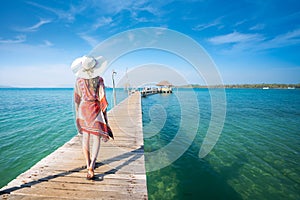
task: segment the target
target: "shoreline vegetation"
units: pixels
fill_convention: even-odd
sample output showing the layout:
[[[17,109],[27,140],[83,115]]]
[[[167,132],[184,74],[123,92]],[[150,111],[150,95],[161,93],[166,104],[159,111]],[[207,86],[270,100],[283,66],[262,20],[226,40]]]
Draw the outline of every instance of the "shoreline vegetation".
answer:
[[[296,84],[282,84],[274,83],[270,84],[266,83],[261,83],[263,84],[234,84],[214,85],[210,85],[212,86],[206,85],[194,84],[175,86],[171,86],[174,88],[229,88],[238,89],[240,88],[257,89],[299,89],[300,87],[300,83]],[[32,88],[41,89],[52,89],[56,88],[61,89],[72,89],[72,87],[26,87],[16,87],[10,86],[0,85],[0,90],[1,88],[14,89],[34,89]],[[106,88],[113,88],[110,86],[106,86]],[[122,89],[124,88],[120,88],[118,89]]]
[[[267,84],[263,83],[264,84],[233,84],[215,85],[210,85],[212,86],[204,85],[194,84],[179,86],[173,86],[176,88],[234,88],[238,89],[240,88],[259,89],[263,89],[261,88],[270,89],[293,89],[300,88],[300,83],[296,84],[279,84],[275,83],[271,84]]]

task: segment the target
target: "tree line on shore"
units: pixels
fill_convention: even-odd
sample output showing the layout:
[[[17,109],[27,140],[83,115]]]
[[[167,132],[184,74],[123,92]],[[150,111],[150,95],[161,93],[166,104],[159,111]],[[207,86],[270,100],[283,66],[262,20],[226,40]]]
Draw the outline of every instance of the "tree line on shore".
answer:
[[[215,85],[210,85],[212,86],[205,85],[193,84],[180,86],[176,86],[176,87],[181,88],[268,88],[281,89],[296,88],[300,88],[300,83],[296,84],[279,84],[275,83],[271,84],[265,83],[261,83],[263,84],[233,84]]]

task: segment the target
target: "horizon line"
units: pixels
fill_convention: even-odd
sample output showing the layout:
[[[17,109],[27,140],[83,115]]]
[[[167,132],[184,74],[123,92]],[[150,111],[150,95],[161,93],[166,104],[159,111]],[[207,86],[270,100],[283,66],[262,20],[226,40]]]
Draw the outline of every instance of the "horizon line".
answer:
[[[175,85],[171,86],[175,88],[180,87],[184,88],[203,87],[201,88],[210,87],[220,87],[225,86],[223,87],[234,86],[258,86],[267,86],[265,85],[272,86],[270,85],[276,86],[280,85],[285,86],[299,86],[300,88],[300,83],[234,83],[230,84],[225,84],[213,85],[195,84],[177,85]],[[0,89],[72,89],[75,87],[67,86],[63,87],[59,86],[41,86],[43,87],[37,86],[14,86],[0,85]],[[125,87],[116,87],[116,89],[125,89]],[[104,86],[107,88],[114,88],[112,87],[108,85],[109,86]],[[137,87],[140,88],[144,88],[142,87]]]

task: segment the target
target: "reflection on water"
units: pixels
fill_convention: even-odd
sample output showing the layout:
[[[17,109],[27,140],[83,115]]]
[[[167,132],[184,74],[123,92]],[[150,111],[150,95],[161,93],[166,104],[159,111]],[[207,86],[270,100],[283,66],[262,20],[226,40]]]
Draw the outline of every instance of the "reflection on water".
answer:
[[[157,171],[147,173],[147,179],[149,199],[269,199],[299,199],[300,168],[298,163],[300,163],[300,136],[299,132],[300,118],[300,90],[278,90],[232,89],[226,90],[227,100],[227,113],[224,128],[218,143],[210,154],[203,159],[198,158],[198,153],[209,124],[210,116],[210,100],[208,90],[198,88],[197,92],[200,111],[200,120],[197,136],[187,151],[177,160],[169,166]],[[142,99],[144,128],[151,120],[148,114],[152,105],[159,104],[164,108],[168,116],[166,122],[160,132],[149,138],[145,138],[145,151],[149,152],[160,149],[172,140],[177,132],[181,114],[178,110],[178,102],[175,95],[164,96],[160,95],[155,95]],[[193,90],[182,90],[177,91],[185,94],[187,103],[189,100],[189,94]],[[146,153],[146,168],[159,160],[149,160]],[[168,159],[169,156],[167,152],[163,159]],[[192,108],[185,108],[192,114]],[[160,115],[156,115],[156,120],[159,121]],[[148,126],[147,131],[151,133]]]

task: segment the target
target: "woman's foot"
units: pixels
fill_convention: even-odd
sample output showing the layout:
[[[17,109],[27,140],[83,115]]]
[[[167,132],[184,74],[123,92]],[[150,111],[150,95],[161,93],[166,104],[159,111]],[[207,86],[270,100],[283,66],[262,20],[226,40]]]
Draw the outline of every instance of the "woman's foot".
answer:
[[[87,180],[92,180],[94,177],[94,171],[91,167],[90,169],[89,167],[87,175]]]

